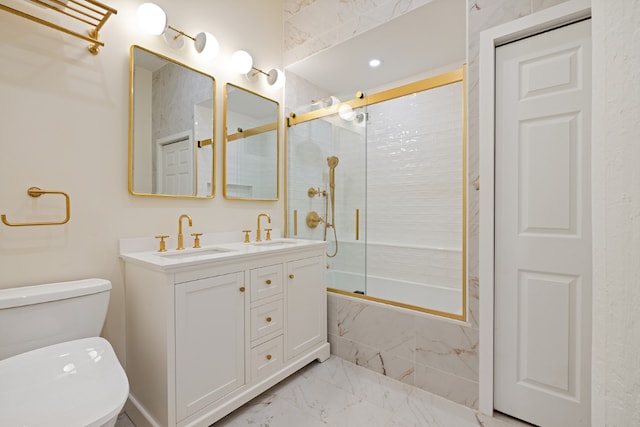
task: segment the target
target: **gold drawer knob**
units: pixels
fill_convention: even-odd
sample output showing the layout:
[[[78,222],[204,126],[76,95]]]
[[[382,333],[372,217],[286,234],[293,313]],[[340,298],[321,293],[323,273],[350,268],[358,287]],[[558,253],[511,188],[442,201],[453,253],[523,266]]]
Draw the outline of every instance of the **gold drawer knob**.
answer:
[[[266,279],[266,284],[269,285],[273,282],[269,279],[267,281]]]
[[[294,279],[295,275],[294,277],[294,274],[290,274],[289,277],[290,279]]]
[[[245,287],[240,287],[239,290],[241,292],[245,292]]]
[[[271,317],[267,317],[266,320],[267,322],[271,322],[272,320],[272,318]]]
[[[272,359],[272,355],[271,354],[267,354],[266,357],[267,360],[271,360]]]

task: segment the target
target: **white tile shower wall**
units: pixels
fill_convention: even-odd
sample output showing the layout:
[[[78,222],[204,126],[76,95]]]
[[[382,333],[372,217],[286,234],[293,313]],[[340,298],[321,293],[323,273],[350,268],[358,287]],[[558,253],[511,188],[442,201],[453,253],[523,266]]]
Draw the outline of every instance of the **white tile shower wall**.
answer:
[[[367,239],[371,243],[385,242],[405,246],[449,250],[460,250],[462,239],[462,119],[461,84],[454,84],[369,106],[370,119],[367,128]],[[460,271],[462,265],[457,265],[456,270]]]

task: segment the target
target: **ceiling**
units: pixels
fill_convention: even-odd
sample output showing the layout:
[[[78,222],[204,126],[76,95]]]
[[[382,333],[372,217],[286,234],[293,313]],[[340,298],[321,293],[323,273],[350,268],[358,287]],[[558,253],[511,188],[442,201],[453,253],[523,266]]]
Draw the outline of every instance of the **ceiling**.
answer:
[[[466,0],[433,0],[433,1],[344,42],[291,65],[286,68],[287,72],[292,72],[309,81],[331,94],[340,94],[380,87],[388,83],[453,64],[460,67],[466,60]],[[383,62],[380,67],[373,69],[369,67],[368,63],[371,58],[380,58]]]

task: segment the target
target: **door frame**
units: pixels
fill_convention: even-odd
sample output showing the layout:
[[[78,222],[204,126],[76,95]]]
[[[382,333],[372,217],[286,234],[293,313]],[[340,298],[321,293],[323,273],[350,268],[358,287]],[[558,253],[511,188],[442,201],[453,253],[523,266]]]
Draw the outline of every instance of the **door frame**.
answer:
[[[561,4],[484,31],[480,33],[479,74],[479,172],[481,188],[479,196],[479,380],[479,411],[492,416],[494,405],[494,291],[495,283],[494,270],[495,266],[494,251],[495,184],[494,180],[495,170],[495,48],[501,45],[591,17],[591,0],[569,0]]]

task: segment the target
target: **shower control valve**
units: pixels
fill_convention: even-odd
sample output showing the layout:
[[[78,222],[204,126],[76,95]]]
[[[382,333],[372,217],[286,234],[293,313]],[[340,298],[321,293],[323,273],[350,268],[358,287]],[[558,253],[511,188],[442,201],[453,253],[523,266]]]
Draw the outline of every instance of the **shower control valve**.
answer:
[[[314,229],[318,227],[318,225],[324,221],[322,217],[316,212],[315,211],[311,211],[307,214],[306,219],[306,223],[309,228]]]
[[[309,198],[312,198],[316,196],[326,196],[326,191],[319,188],[316,189],[312,187],[310,187],[307,192]]]

